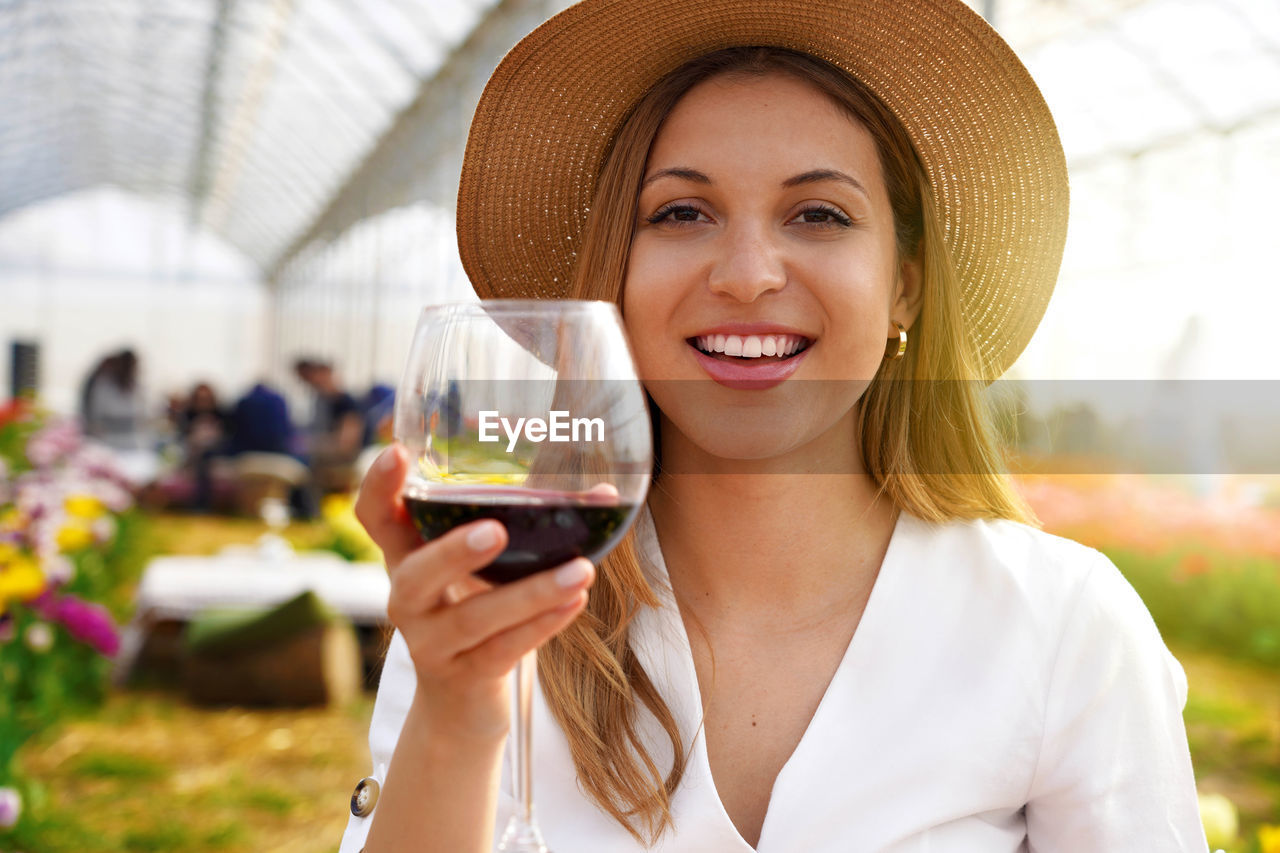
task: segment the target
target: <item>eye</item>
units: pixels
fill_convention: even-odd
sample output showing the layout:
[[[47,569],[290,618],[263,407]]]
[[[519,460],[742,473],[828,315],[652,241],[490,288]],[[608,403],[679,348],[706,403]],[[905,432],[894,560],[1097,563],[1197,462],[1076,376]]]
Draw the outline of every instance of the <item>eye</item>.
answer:
[[[822,204],[814,204],[803,209],[792,221],[812,225],[833,227],[837,226],[846,227],[852,225],[852,219],[833,206]]]
[[[656,224],[664,222],[681,223],[690,223],[709,220],[701,210],[695,206],[685,203],[672,203],[662,207],[652,215],[645,218],[649,224]]]

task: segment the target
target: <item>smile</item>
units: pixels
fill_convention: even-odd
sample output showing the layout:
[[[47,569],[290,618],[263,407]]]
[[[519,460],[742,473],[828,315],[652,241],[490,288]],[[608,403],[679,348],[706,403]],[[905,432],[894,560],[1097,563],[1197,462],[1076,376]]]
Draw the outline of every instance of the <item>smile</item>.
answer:
[[[708,334],[687,339],[699,364],[710,378],[721,385],[736,390],[766,390],[783,382],[796,371],[814,343],[812,339],[792,334],[762,334],[742,335]]]

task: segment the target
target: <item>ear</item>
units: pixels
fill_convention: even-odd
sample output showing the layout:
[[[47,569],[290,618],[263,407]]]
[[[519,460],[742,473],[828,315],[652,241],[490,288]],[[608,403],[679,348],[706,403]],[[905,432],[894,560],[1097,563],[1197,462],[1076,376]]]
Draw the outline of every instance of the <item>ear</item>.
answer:
[[[899,264],[898,274],[894,289],[894,297],[890,307],[890,320],[896,320],[909,330],[914,323],[922,306],[923,296],[923,263],[920,257],[916,256],[902,259]]]

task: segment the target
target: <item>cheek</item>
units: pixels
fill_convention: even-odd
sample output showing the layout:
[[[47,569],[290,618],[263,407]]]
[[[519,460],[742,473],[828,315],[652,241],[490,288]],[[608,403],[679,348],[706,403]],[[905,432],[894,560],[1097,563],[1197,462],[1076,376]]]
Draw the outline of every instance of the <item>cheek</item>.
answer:
[[[635,357],[637,371],[641,379],[654,376],[658,338],[663,322],[659,306],[651,287],[645,282],[628,274],[624,287],[622,306],[624,325]]]

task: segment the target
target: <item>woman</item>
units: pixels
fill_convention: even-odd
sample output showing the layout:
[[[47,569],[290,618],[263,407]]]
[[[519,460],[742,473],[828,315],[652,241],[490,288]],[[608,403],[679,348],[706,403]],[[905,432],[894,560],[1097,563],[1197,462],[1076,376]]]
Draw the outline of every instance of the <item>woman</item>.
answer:
[[[395,498],[408,463],[398,448],[386,453],[365,482],[357,512],[386,555],[393,582],[388,614],[396,627],[371,731],[374,773],[359,786],[343,849],[488,851],[512,804],[503,757],[508,726],[506,674],[525,650],[541,645],[535,762],[540,823],[553,851],[1040,851],[1205,849],[1181,714],[1187,683],[1135,593],[1102,554],[1039,531],[1002,474],[977,392],[1017,357],[1043,311],[1060,259],[1067,200],[1061,149],[1043,102],[1011,51],[959,2],[853,3],[830,0],[587,0],[539,28],[502,61],[476,111],[458,201],[462,257],[481,296],[575,296],[618,301],[653,408],[660,469],[637,527],[596,572],[584,560],[492,591],[467,578],[504,547],[502,525],[481,521],[422,546]]]

